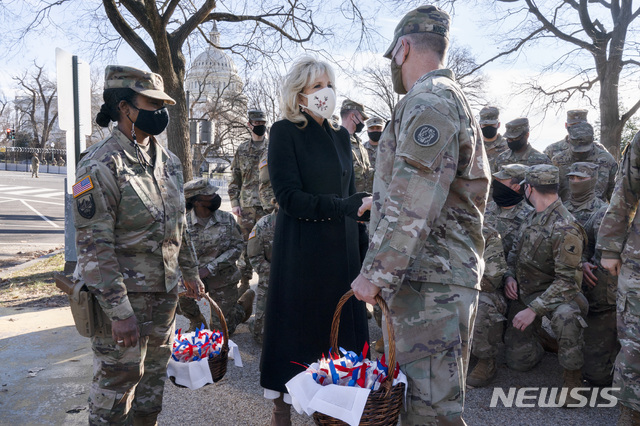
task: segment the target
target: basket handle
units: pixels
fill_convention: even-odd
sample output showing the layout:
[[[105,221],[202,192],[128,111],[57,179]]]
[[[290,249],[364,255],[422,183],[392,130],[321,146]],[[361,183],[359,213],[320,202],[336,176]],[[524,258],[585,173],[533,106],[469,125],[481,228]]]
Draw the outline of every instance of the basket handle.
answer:
[[[377,293],[375,299],[383,312],[387,328],[388,335],[389,351],[388,367],[389,371],[385,380],[382,384],[386,389],[386,396],[388,396],[393,384],[393,378],[396,362],[395,336],[391,320],[389,308],[383,298]],[[353,290],[349,290],[342,296],[337,305],[332,322],[330,338],[331,348],[335,353],[339,355],[338,344],[338,333],[342,308],[349,298],[354,295]]]
[[[205,292],[203,296],[210,304],[211,310],[215,312],[220,320],[222,326],[223,340],[223,346],[228,346],[229,337],[228,336],[228,328],[225,317],[217,303]],[[186,296],[187,292],[180,292],[178,296]],[[211,324],[206,325],[210,328]]]

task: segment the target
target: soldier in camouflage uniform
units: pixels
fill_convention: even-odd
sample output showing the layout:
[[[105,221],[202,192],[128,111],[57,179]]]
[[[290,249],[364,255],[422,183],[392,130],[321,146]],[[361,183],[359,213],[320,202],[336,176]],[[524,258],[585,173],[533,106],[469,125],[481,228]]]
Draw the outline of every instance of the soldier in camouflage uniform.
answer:
[[[560,190],[559,195],[565,201],[569,199],[570,195],[569,184],[567,174],[572,163],[579,162],[589,162],[595,164],[598,168],[597,177],[595,185],[595,192],[596,196],[604,201],[609,201],[615,185],[615,177],[618,167],[616,162],[612,155],[605,150],[595,145],[593,141],[593,128],[589,123],[581,122],[569,127],[569,149],[557,154],[552,160],[553,164],[559,168],[560,172]]]
[[[580,288],[582,281],[581,258],[585,241],[584,231],[562,204],[557,194],[558,182],[558,168],[550,165],[535,165],[526,171],[524,194],[534,206],[536,211],[521,227],[518,238],[508,256],[508,270],[505,281],[505,294],[512,301],[509,311],[509,320],[505,337],[507,365],[514,370],[527,371],[533,368],[542,358],[544,352],[537,335],[541,327],[541,320],[544,315],[550,320],[552,329],[559,338],[558,360],[564,369],[564,387],[571,389],[582,386],[581,369],[583,365],[583,328],[587,326],[584,320],[588,307]],[[567,397],[565,404],[577,403],[572,397]]]
[[[467,378],[467,384],[476,387],[486,386],[492,381],[497,372],[496,359],[503,334],[504,324],[506,320],[507,306],[506,300],[502,290],[503,277],[507,270],[507,266],[500,234],[496,230],[485,223],[483,227],[483,235],[485,239],[485,249],[483,257],[485,264],[485,268],[481,283],[481,291],[479,297],[478,310],[474,325],[472,353],[478,358],[478,362]]]
[[[584,337],[585,341],[584,354],[585,362],[583,368],[584,378],[589,381],[591,385],[601,387],[610,386],[612,382],[615,359],[620,349],[620,345],[617,338],[616,319],[616,296],[618,284],[618,277],[610,274],[601,264],[602,251],[596,247],[599,229],[608,207],[603,201],[602,204],[585,223],[584,228],[589,242],[583,254],[583,292],[589,303],[589,312],[586,318],[588,326],[585,330]]]
[[[39,170],[40,161],[37,155],[34,154],[32,157],[32,178],[39,178],[38,174]]]
[[[528,166],[539,164],[551,164],[551,160],[544,154],[536,150],[529,142],[529,122],[527,118],[517,118],[507,123],[504,138],[506,138],[509,150],[499,154],[495,161],[495,167],[491,170],[499,170],[502,165],[511,164],[522,164]]]
[[[271,213],[275,207],[271,202],[275,197],[271,183],[268,168],[268,149],[266,149],[262,155],[259,162],[259,195],[261,207],[266,214]]]
[[[232,177],[228,187],[228,193],[232,208],[232,212],[237,218],[245,241],[245,245],[239,265],[242,274],[239,294],[241,295],[249,289],[249,283],[253,274],[250,263],[246,255],[246,241],[255,224],[265,213],[261,204],[259,188],[260,184],[260,162],[263,155],[268,149],[268,141],[265,136],[266,130],[266,114],[260,110],[248,110],[248,125],[251,135],[251,139],[241,144],[237,149],[231,164]]]
[[[367,127],[368,141],[363,144],[368,153],[370,165],[369,182],[365,189],[368,192],[372,192],[373,184],[373,178],[375,170],[378,143],[385,125],[385,121],[381,118],[376,116],[369,119],[365,123]]]
[[[251,315],[255,292],[249,288],[238,300],[237,293],[237,284],[240,279],[240,272],[236,264],[244,246],[243,239],[238,225],[230,213],[220,210],[221,198],[216,192],[218,188],[205,178],[199,178],[186,183],[184,190],[186,202],[188,225],[199,262],[199,275],[205,285],[205,289],[220,308],[226,320],[229,336],[233,335],[237,325],[246,321]],[[192,298],[180,297],[180,306],[182,313],[197,327],[202,318],[198,305]],[[218,316],[212,309],[209,328],[213,330],[221,330],[221,324]]]
[[[563,204],[583,228],[585,224],[598,209],[607,203],[595,196],[595,186],[597,181],[598,171],[598,166],[592,163],[584,162],[576,162],[571,165],[567,174],[567,178],[569,181],[570,197]]]
[[[163,81],[160,75],[125,66],[107,66],[105,78],[104,102],[95,122],[106,128],[112,120],[117,122],[109,137],[91,147],[82,154],[76,173],[78,181],[73,187],[77,256],[77,265],[74,276],[86,284],[100,305],[106,328],[98,331],[91,341],[94,354],[94,377],[89,393],[89,424],[119,424],[154,425],[162,408],[162,399],[174,328],[180,272],[191,296],[199,297],[205,289],[198,277],[197,260],[186,225],[182,170],[179,159],[160,145],[154,137],[163,131],[168,122],[168,113],[164,105],[176,103],[163,91]]]
[[[481,137],[481,130],[464,95],[450,70],[441,69],[447,45],[450,19],[447,13],[434,6],[422,6],[406,14],[396,28],[392,43],[384,56],[390,59],[394,89],[398,94],[407,93],[396,106],[379,143],[370,226],[371,244],[360,273],[352,285],[357,298],[375,304],[374,296],[380,293],[390,307],[395,335],[397,359],[409,382],[406,401],[407,411],[401,413],[401,423],[410,425],[432,423],[461,424],[471,333],[478,303],[484,245],[482,233],[482,217],[489,188],[489,167]]]
[[[599,229],[596,248],[601,251],[601,264],[614,276],[618,276],[617,309],[617,328],[621,349],[616,359],[614,372],[613,387],[621,389],[617,396],[621,404],[621,414],[617,425],[640,425],[640,331],[638,327],[640,320],[640,217],[637,213],[640,196],[640,133],[638,133],[624,152],[623,158],[611,202]]]
[[[543,151],[551,160],[556,155],[569,149],[568,134],[560,140],[547,146]],[[587,122],[587,117],[588,111],[585,109],[577,109],[573,110],[567,110],[567,118],[565,124],[565,129],[567,129],[571,126],[578,123],[583,122]]]
[[[512,247],[522,223],[526,221],[533,213],[534,209],[525,202],[521,193],[521,189],[520,182],[524,179],[527,166],[519,164],[513,164],[509,165],[503,165],[499,171],[493,174],[494,181],[492,185],[493,189],[492,193],[493,201],[488,203],[485,214],[485,220],[489,225],[497,230],[501,237],[503,245],[505,259],[506,259]]]
[[[264,316],[269,278],[272,250],[278,205],[274,197],[272,200],[272,209],[271,213],[265,216],[258,221],[250,234],[247,246],[247,253],[253,269],[258,273],[259,277],[256,293],[256,307],[254,317],[254,321],[250,327],[255,340],[262,345],[263,328],[264,324]]]
[[[364,147],[358,134],[363,130],[365,120],[369,119],[368,115],[365,113],[363,105],[349,99],[345,99],[342,104],[340,113],[342,126],[346,128],[350,135],[356,190],[357,192],[370,191],[367,188],[370,181],[372,172],[367,149]]]
[[[502,153],[509,150],[506,139],[502,135],[498,133],[500,127],[499,114],[499,109],[494,106],[484,106],[479,114],[480,118],[479,122],[483,135],[483,140],[491,168],[492,174],[498,171],[495,166],[495,162],[498,156]]]

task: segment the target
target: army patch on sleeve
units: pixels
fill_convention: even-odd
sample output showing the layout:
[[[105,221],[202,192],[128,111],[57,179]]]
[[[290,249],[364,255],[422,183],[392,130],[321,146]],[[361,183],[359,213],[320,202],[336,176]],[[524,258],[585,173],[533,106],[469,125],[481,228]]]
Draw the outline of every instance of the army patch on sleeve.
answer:
[[[438,130],[434,126],[430,125],[422,125],[415,130],[413,137],[415,142],[419,145],[423,147],[428,147],[432,146],[436,144],[440,136]]]
[[[267,159],[266,158],[262,160],[259,164],[259,169],[261,169],[268,165]]]
[[[90,219],[94,216],[96,211],[96,207],[94,199],[92,194],[88,194],[76,200],[77,211],[82,217],[86,219]]]
[[[249,233],[248,240],[249,240],[255,237],[256,236],[256,232],[255,228],[253,229],[252,230],[250,234]]]
[[[90,176],[88,176],[75,183],[72,187],[73,197],[76,198],[81,195],[94,188],[92,181]]]

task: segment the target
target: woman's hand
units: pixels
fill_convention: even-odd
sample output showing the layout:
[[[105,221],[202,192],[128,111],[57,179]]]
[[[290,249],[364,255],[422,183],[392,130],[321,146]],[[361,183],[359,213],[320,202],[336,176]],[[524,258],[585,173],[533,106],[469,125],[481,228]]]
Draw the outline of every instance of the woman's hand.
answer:
[[[372,206],[372,196],[367,196],[369,197],[364,197],[362,200],[362,204],[358,210],[358,216],[362,216],[366,211],[370,211]]]

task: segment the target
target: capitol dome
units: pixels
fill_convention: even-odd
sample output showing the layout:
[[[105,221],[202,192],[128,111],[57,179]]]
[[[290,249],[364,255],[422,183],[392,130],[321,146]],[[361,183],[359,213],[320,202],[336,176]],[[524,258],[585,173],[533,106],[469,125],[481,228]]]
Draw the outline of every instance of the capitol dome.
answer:
[[[230,56],[225,52],[215,47],[220,45],[220,34],[218,31],[215,21],[210,36],[211,45],[193,61],[185,82],[185,90],[190,92],[192,100],[196,102],[205,102],[208,100],[216,99],[221,94],[236,94],[243,91],[243,84],[242,80],[238,74],[236,66]],[[201,93],[200,99],[196,99],[200,93]]]

